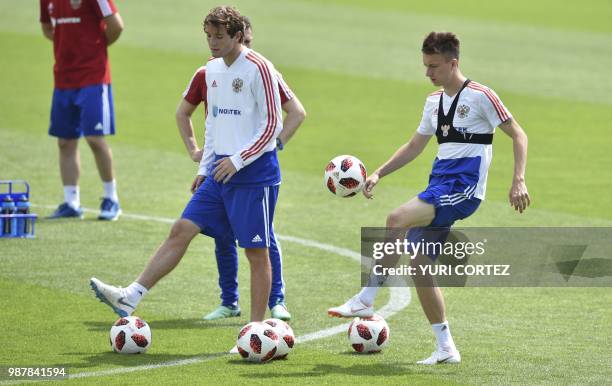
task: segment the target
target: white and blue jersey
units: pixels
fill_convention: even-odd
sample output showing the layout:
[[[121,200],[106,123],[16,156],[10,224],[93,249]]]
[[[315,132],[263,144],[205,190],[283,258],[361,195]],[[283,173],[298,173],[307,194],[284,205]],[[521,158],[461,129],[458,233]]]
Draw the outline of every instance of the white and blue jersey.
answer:
[[[238,172],[230,180],[229,184],[268,186],[280,183],[280,170],[277,157],[275,140],[282,129],[282,117],[281,102],[273,65],[263,57],[250,49],[245,49],[229,68],[221,58],[216,58],[209,61],[206,66],[207,110],[204,152],[198,174],[208,176],[213,168],[213,162],[222,157],[229,157]]]
[[[436,135],[439,145],[438,152],[433,164],[428,187],[417,196],[436,207],[436,218],[430,226],[450,226],[455,220],[467,217],[475,211],[479,204],[485,197],[488,170],[492,159],[492,139],[496,127],[512,117],[493,90],[468,79],[458,94],[452,97],[445,94],[442,89],[427,96],[422,118],[417,132],[423,135]]]
[[[202,233],[218,239],[235,238],[242,248],[268,248],[271,244],[272,224],[280,180],[280,170],[277,157],[275,140],[282,129],[282,115],[279,91],[273,65],[260,55],[249,49],[244,49],[236,60],[228,67],[222,58],[216,58],[209,61],[206,67],[206,93],[207,109],[204,152],[197,175],[208,176],[195,193],[183,212],[182,217],[191,221],[199,227]],[[227,183],[217,182],[211,176],[215,161],[223,157],[229,157],[237,171]]]

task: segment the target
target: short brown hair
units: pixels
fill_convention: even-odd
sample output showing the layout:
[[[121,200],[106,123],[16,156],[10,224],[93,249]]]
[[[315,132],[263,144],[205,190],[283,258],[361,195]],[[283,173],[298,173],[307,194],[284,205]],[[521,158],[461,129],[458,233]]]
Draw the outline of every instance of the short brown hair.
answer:
[[[240,42],[244,39],[244,34],[245,26],[243,17],[235,7],[229,6],[220,6],[213,8],[205,18],[203,24],[204,30],[208,24],[217,28],[224,27],[230,37],[234,37],[237,32],[241,32],[242,36]]]
[[[422,53],[429,55],[440,54],[444,56],[447,60],[459,58],[460,48],[460,44],[459,40],[455,34],[450,32],[430,32],[423,42],[422,49]]]

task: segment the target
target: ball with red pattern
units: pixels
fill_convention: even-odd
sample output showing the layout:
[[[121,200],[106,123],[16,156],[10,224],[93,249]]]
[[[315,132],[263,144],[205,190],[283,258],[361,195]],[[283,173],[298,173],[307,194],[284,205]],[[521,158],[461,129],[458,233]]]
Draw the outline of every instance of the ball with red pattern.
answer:
[[[279,337],[279,341],[277,350],[274,359],[282,359],[286,358],[293,347],[295,343],[295,336],[293,331],[291,327],[284,321],[275,318],[271,318],[264,321],[266,323],[273,327],[273,328]]]
[[[357,194],[363,188],[367,175],[365,167],[361,161],[355,157],[350,155],[341,155],[331,160],[326,166],[324,174],[324,184],[332,194],[342,197],[351,197]]]
[[[240,356],[248,361],[264,363],[274,358],[277,351],[279,342],[279,336],[272,326],[263,322],[251,322],[240,329],[236,343]]]
[[[381,351],[388,343],[390,335],[390,330],[388,325],[384,319],[379,315],[376,314],[368,318],[355,318],[348,328],[348,338],[354,350],[360,353],[372,353]]]
[[[138,354],[146,352],[152,343],[150,326],[143,320],[136,316],[129,316],[118,319],[111,328],[110,333],[110,341],[111,347],[115,352],[123,354]]]

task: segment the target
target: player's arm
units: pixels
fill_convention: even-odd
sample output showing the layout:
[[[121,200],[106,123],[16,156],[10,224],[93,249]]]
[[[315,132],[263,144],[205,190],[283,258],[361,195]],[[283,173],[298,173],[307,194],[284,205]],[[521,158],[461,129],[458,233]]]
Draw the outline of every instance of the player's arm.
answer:
[[[282,146],[286,145],[305,119],[306,117],[306,112],[303,106],[297,97],[295,96],[283,104],[281,106],[286,115],[283,122],[283,128],[278,137]]]
[[[122,19],[119,13],[115,11],[115,13],[104,18],[104,21],[106,26],[104,31],[106,38],[108,47],[109,46],[118,40],[124,28],[124,24]]]
[[[426,135],[416,132],[410,140],[410,141],[402,146],[394,153],[390,159],[368,176],[363,191],[364,196],[367,198],[373,198],[372,190],[381,178],[404,166],[409,163],[421,154],[432,136],[433,135]]]
[[[199,148],[195,137],[193,125],[191,117],[193,113],[197,108],[197,106],[190,103],[183,98],[177,107],[175,116],[180,135],[191,158],[195,162],[200,162],[202,158],[202,149]]]
[[[528,139],[525,132],[514,118],[509,118],[498,126],[513,140],[514,163],[514,171],[512,185],[509,194],[509,199],[511,206],[521,213],[530,205],[530,200],[525,181],[525,175],[527,156]]]
[[[52,41],[53,41],[54,37],[54,29],[52,23],[48,23],[44,22],[45,23],[41,23],[42,32],[45,37]]]

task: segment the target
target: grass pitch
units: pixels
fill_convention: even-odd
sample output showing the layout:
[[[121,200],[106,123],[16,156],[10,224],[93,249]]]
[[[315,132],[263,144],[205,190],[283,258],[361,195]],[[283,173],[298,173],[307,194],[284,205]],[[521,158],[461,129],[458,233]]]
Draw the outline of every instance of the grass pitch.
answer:
[[[433,350],[433,336],[415,298],[406,309],[387,319],[392,331],[390,345],[381,355],[353,355],[344,333],[299,344],[288,359],[257,367],[225,354],[248,316],[205,324],[200,318],[219,303],[212,240],[197,237],[180,266],[148,295],[136,312],[151,324],[154,344],[145,356],[119,356],[109,351],[107,334],[115,316],[89,293],[88,278],[94,275],[112,283],[128,285],[169,231],[167,220],[177,218],[189,197],[188,189],[197,168],[186,155],[174,124],[174,109],[194,70],[209,56],[200,26],[202,17],[216,3],[190,0],[134,2],[116,1],[128,27],[120,40],[110,49],[118,135],[112,139],[121,203],[125,213],[156,217],[152,221],[125,217],[115,223],[100,223],[91,212],[84,221],[39,221],[35,240],[0,240],[1,365],[66,365],[77,384],[191,383],[248,384],[506,384],[510,383],[603,384],[612,377],[609,345],[612,296],[607,288],[446,289],[445,293],[452,330],[465,362],[460,365],[426,368],[413,364]],[[434,141],[413,164],[387,178],[378,187],[376,200],[335,200],[321,187],[322,168],[333,156],[346,153],[357,155],[372,171],[416,130],[425,96],[434,89],[424,77],[419,50],[422,37],[432,29],[453,30],[463,39],[461,66],[466,76],[493,87],[530,136],[527,182],[534,203],[525,215],[514,214],[506,201],[512,170],[512,142],[498,130],[486,201],[472,218],[460,224],[475,226],[612,226],[612,199],[608,192],[612,177],[608,130],[612,119],[612,83],[605,80],[612,63],[612,27],[606,22],[612,6],[606,1],[566,2],[562,7],[550,1],[512,1],[512,7],[496,3],[440,1],[433,5],[394,1],[241,1],[236,4],[255,24],[255,48],[275,63],[307,108],[310,117],[280,156],[284,176],[274,225],[278,233],[358,251],[360,226],[382,226],[387,212],[423,189],[435,151]],[[0,82],[4,97],[0,102],[0,179],[23,178],[32,184],[34,211],[43,216],[62,200],[55,142],[46,135],[52,84],[52,46],[40,35],[36,2],[0,2]],[[288,305],[295,319],[290,323],[298,336],[330,328],[342,322],[326,317],[325,310],[352,295],[359,286],[359,266],[349,258],[285,240],[283,244]],[[97,209],[102,191],[87,145],[82,147],[81,195],[84,207]],[[248,310],[248,266],[244,258],[240,260],[241,308]],[[382,307],[390,298],[385,289],[376,303]],[[204,126],[200,115],[196,120],[199,130]]]

